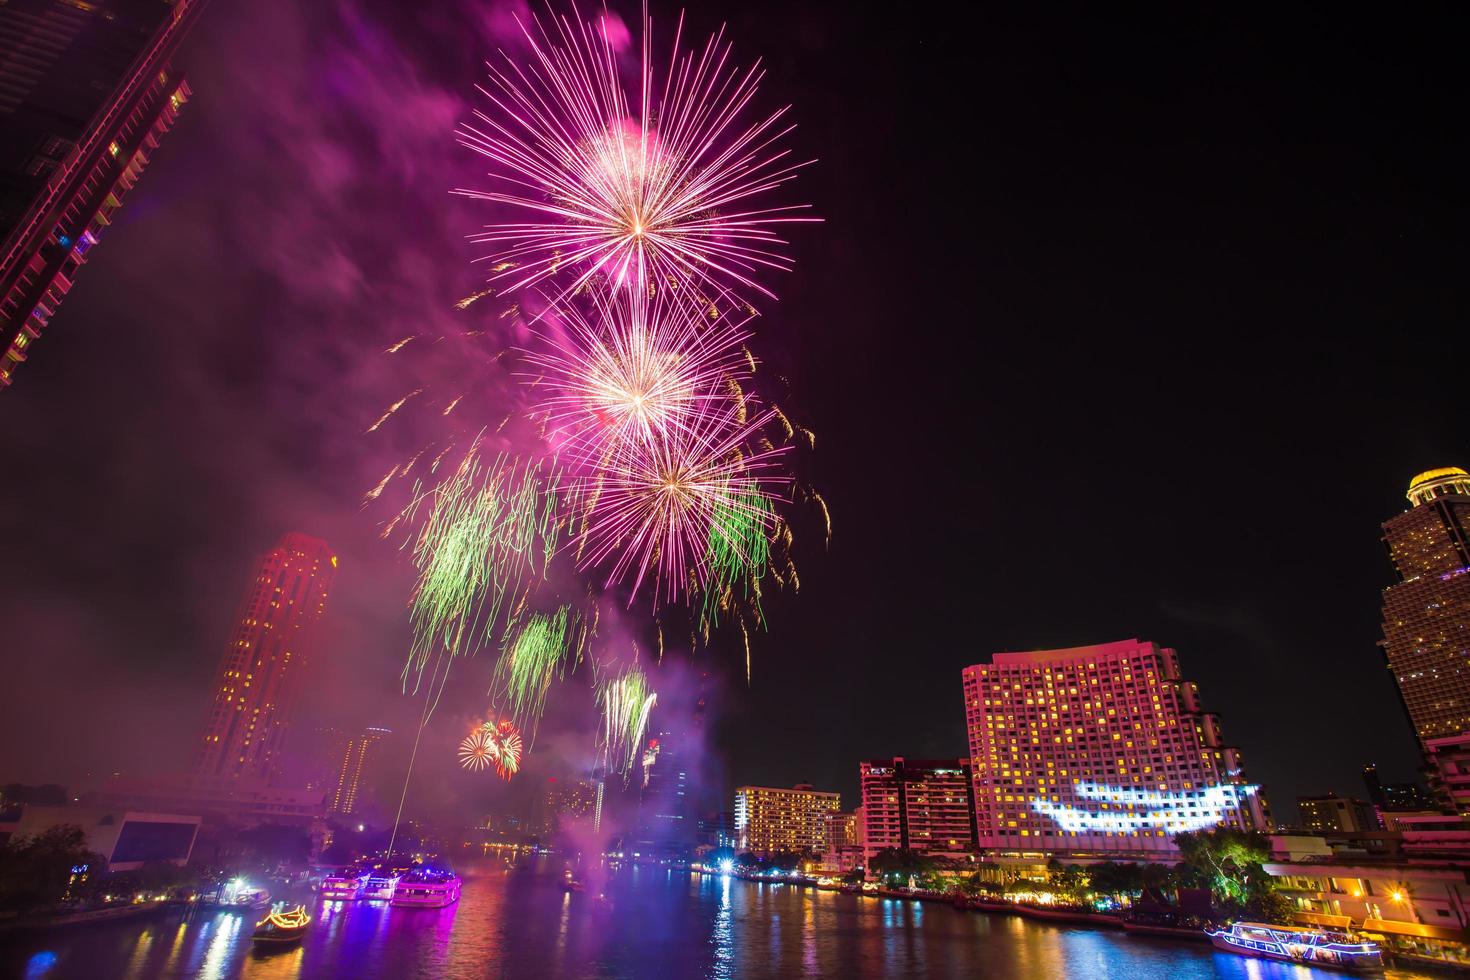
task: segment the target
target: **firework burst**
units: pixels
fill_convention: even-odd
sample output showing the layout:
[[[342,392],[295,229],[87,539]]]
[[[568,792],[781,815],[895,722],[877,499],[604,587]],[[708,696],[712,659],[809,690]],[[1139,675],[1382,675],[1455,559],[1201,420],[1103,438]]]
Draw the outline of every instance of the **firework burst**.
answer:
[[[414,672],[420,677],[432,657],[442,652],[451,658],[472,653],[489,643],[507,600],[523,598],[530,584],[543,579],[563,528],[558,516],[568,493],[554,461],[526,463],[502,455],[486,463],[472,450],[453,474],[429,492],[417,494],[404,513],[410,521],[421,507],[428,511],[413,542],[413,560],[419,572],[410,612],[414,638],[404,675],[405,684]]]
[[[657,695],[649,686],[643,672],[636,667],[630,667],[618,676],[604,682],[597,688],[596,699],[603,716],[603,723],[600,738],[602,752],[609,767],[626,774],[638,760],[649,716],[657,701]]]
[[[544,709],[546,697],[553,681],[563,673],[575,630],[575,616],[570,605],[564,605],[551,614],[532,613],[517,627],[507,631],[492,683],[495,690],[502,695],[516,725],[534,732]]]
[[[745,403],[741,402],[695,418],[689,428],[671,430],[666,437],[642,445],[625,442],[617,446],[597,479],[596,494],[584,532],[583,568],[609,562],[608,586],[633,574],[633,596],[651,571],[654,578],[654,596],[672,599],[679,587],[690,579],[700,588],[708,581],[707,547],[716,522],[739,514],[762,527],[770,520],[770,506],[757,506],[750,501],[773,499],[767,487],[787,480],[771,471],[782,448],[751,448],[751,442],[771,416],[764,414],[752,421],[744,421]]]
[[[540,394],[540,406],[565,446],[564,453],[588,466],[596,466],[613,447],[626,443],[649,445],[695,427],[699,418],[720,410],[728,401],[728,382],[747,376],[745,315],[735,319],[689,291],[661,289],[594,292],[587,299],[585,312],[580,304],[565,304],[542,332],[544,348],[527,352],[527,362],[539,372],[531,381]]]
[[[589,22],[576,13],[521,25],[532,52],[528,63],[489,64],[489,86],[478,89],[488,102],[457,134],[460,142],[493,162],[491,174],[504,189],[457,191],[466,196],[514,207],[526,220],[494,224],[471,239],[493,249],[482,261],[504,268],[488,278],[506,292],[544,280],[566,266],[575,271],[568,294],[599,275],[616,284],[704,282],[719,290],[770,292],[750,277],[765,269],[789,270],[792,263],[778,229],[785,223],[818,220],[801,214],[807,206],[767,207],[755,202],[792,179],[801,168],[779,144],[792,128],[783,122],[787,108],[763,117],[749,112],[764,70],[734,66],[723,30],[708,39],[699,53],[681,49],[682,16],[667,69],[656,68],[651,45],[651,22],[644,16],[639,87],[634,101],[619,78],[614,26],[604,14]]]
[[[493,722],[487,721],[479,724],[460,744],[459,752],[460,764],[468,770],[479,771],[492,764],[500,776],[508,780],[519,771],[523,748],[520,733],[510,721]]]

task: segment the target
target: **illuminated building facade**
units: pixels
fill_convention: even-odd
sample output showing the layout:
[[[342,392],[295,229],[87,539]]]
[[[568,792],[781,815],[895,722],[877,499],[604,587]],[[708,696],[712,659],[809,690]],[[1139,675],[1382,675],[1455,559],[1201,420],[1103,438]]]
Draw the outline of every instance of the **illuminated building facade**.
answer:
[[[1261,798],[1245,781],[1238,751],[1223,743],[1217,718],[1201,709],[1196,685],[1181,678],[1175,651],[1135,639],[1106,644],[1048,651],[994,654],[991,662],[964,668],[963,682],[974,779],[977,844],[981,849],[1005,853],[1058,853],[1156,857],[1175,854],[1173,834],[1221,825],[1262,830],[1268,825]]]
[[[1401,581],[1386,588],[1383,594],[1383,649],[1416,735],[1427,752],[1429,741],[1470,732],[1470,581],[1470,474],[1456,466],[1424,472],[1412,480],[1407,494],[1411,508],[1383,524],[1384,540]]]
[[[827,816],[840,811],[840,794],[813,790],[809,784],[799,784],[789,789],[753,786],[741,786],[735,791],[734,820],[737,851],[766,856],[778,853],[820,853],[826,849]]]
[[[0,5],[0,232],[0,386],[6,387],[53,316],[80,269],[192,92],[170,63],[185,34],[197,18],[204,0],[9,0]]]
[[[960,855],[973,850],[976,837],[974,786],[969,760],[911,760],[896,758],[860,762],[860,780],[865,829],[864,855],[866,860],[885,848],[909,849],[926,854]]]
[[[330,787],[327,801],[329,810],[342,814],[356,813],[366,791],[366,777],[377,754],[380,742],[392,732],[388,728],[368,727],[359,734],[346,738],[341,745],[341,758]]]
[[[288,533],[261,559],[239,613],[220,668],[214,696],[196,766],[196,778],[206,781],[270,780],[278,776],[281,752],[311,653],[338,562],[325,541],[297,533]]]

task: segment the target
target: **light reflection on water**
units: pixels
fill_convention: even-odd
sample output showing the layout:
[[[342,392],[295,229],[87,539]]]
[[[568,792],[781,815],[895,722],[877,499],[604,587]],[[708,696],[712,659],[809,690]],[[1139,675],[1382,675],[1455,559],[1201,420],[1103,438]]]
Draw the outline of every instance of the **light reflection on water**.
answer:
[[[588,892],[568,893],[561,888],[561,863],[549,859],[536,868],[506,870],[491,866],[466,869],[462,901],[446,910],[398,909],[359,903],[320,903],[303,944],[265,952],[252,950],[253,916],[205,912],[187,920],[168,913],[142,921],[0,939],[0,975],[50,980],[130,976],[325,980],[338,977],[467,980],[486,977],[575,978],[786,978],[916,976],[1050,980],[1055,977],[1126,977],[1130,980],[1326,980],[1331,974],[1212,952],[1208,946],[1142,939],[1111,932],[1054,926],[1011,917],[959,912],[944,905],[845,895],[648,868],[618,870],[605,880],[587,872]]]

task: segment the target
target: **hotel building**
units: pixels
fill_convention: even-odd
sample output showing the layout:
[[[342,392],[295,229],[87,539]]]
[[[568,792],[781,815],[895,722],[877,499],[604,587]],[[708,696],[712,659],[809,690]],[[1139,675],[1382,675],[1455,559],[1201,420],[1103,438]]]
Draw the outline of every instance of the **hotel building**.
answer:
[[[1181,677],[1175,650],[1132,639],[1113,643],[1047,651],[995,654],[990,662],[963,669],[967,724],[973,765],[978,847],[1001,854],[1036,855],[1060,854],[1167,859],[1176,852],[1173,834],[1221,825],[1260,830],[1268,825],[1263,802],[1244,777],[1238,750],[1223,743],[1217,717],[1200,708],[1197,686]]]
[[[196,779],[203,782],[268,781],[278,778],[281,752],[300,690],[338,562],[325,542],[299,533],[288,533],[260,560],[223,657],[195,771]]]
[[[974,786],[969,759],[913,760],[898,757],[859,763],[864,824],[864,856],[866,861],[884,849],[910,849],[919,853],[960,856],[973,851],[976,837]]]
[[[777,853],[820,853],[826,850],[827,816],[840,811],[840,793],[814,791],[809,784],[799,784],[789,789],[753,786],[741,786],[735,791],[734,824],[738,851],[767,856]]]
[[[1411,481],[1406,495],[1411,507],[1382,525],[1385,543],[1400,580],[1383,592],[1383,649],[1411,723],[1435,777],[1431,781],[1442,801],[1470,815],[1470,797],[1466,773],[1470,771],[1470,672],[1465,669],[1470,656],[1470,473],[1456,466],[1422,472]]]

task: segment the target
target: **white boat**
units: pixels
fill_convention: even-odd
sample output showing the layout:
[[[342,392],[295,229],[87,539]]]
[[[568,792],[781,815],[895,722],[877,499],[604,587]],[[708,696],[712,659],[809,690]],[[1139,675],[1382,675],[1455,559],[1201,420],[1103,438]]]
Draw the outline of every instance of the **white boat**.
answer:
[[[402,876],[401,872],[394,870],[373,870],[359,893],[359,899],[366,901],[391,901]]]
[[[1357,939],[1347,934],[1323,930],[1248,922],[1236,922],[1229,929],[1207,932],[1216,949],[1242,955],[1354,972],[1382,969],[1382,952],[1376,944]]]
[[[325,901],[354,901],[360,898],[371,876],[369,871],[360,869],[347,869],[339,873],[323,878],[319,890],[319,897]]]
[[[449,871],[419,870],[408,874],[399,881],[391,902],[392,907],[440,908],[450,906],[459,900],[461,888],[461,878]]]

